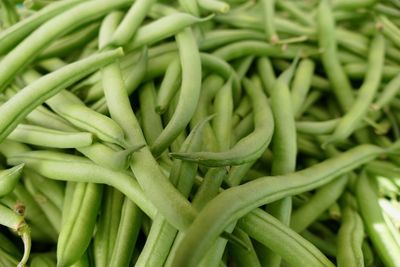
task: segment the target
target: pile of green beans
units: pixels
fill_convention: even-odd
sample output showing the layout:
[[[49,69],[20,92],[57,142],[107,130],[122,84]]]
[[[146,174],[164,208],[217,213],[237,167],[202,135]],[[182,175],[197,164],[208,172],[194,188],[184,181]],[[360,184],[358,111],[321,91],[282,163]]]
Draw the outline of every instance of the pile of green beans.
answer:
[[[113,0],[1,0],[0,5],[0,267],[24,266],[39,267],[273,267],[285,266],[330,267],[400,267],[400,0]]]

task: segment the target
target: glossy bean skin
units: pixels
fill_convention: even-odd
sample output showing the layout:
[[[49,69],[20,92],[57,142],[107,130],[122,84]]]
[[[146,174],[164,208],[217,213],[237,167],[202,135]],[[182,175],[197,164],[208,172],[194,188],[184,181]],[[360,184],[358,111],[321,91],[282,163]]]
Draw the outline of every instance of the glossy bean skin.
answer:
[[[0,112],[4,115],[0,123],[0,140],[4,140],[9,133],[16,127],[19,122],[24,119],[27,114],[46,100],[73,82],[78,80],[103,65],[110,63],[117,57],[122,56],[122,51],[118,49],[116,50],[102,53],[69,65],[57,71],[47,75],[26,87],[5,103],[0,108]]]
[[[386,151],[376,146],[366,145],[362,145],[345,152],[333,158],[329,159],[298,172],[279,177],[268,177],[260,178],[242,185],[229,189],[221,193],[208,203],[206,207],[201,211],[187,231],[186,237],[181,243],[174,261],[174,266],[196,266],[210,244],[215,241],[217,237],[223,230],[228,225],[256,207],[290,195],[297,194],[325,184],[337,177],[337,176],[353,169],[371,160]],[[232,203],[232,199],[242,199],[235,205],[227,205],[227,203]],[[204,223],[210,221],[214,222],[205,228]],[[262,192],[259,188],[265,188]]]

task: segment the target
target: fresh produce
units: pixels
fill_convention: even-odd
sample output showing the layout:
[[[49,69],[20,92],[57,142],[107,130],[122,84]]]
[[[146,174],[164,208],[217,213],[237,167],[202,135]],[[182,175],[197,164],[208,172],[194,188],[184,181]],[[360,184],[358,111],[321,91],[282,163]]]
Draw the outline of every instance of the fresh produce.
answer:
[[[253,0],[113,0],[57,0],[1,0],[0,9],[0,266],[117,267],[182,267],[375,266],[400,267],[400,2],[396,0]]]

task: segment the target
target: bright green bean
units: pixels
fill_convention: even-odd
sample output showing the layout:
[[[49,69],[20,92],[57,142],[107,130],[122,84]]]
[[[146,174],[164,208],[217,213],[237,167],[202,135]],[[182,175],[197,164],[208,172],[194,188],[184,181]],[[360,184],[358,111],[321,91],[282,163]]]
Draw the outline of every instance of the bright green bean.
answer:
[[[299,233],[306,229],[326,210],[339,198],[346,186],[348,179],[346,175],[342,177],[333,181],[322,187],[317,190],[315,194],[311,197],[309,201],[294,211],[292,214],[291,228],[295,231]]]
[[[186,127],[194,113],[199,99],[201,86],[201,60],[192,31],[189,28],[175,36],[179,47],[182,70],[182,79],[181,90],[178,103],[173,116],[157,139],[156,139],[151,148],[152,153],[157,156],[166,150],[176,136]]]
[[[56,2],[49,6],[22,20],[16,24],[8,28],[0,33],[0,54],[5,54],[12,48],[20,41],[32,32],[36,28],[43,23],[55,16],[67,10],[80,3],[82,1],[76,0],[69,0],[63,1]]]
[[[111,262],[111,258],[116,242],[121,217],[124,198],[123,194],[117,190],[110,187],[106,187],[102,200],[100,211],[100,216],[97,222],[97,228],[96,232],[94,236],[93,245],[93,252],[95,266],[104,267],[108,266]]]
[[[252,85],[251,80],[245,80],[244,84],[247,92],[251,98],[253,103],[255,130],[245,138],[241,139],[237,144],[230,149],[223,152],[207,152],[185,153],[171,153],[172,156],[178,158],[199,163],[200,164],[208,166],[218,166],[237,165],[252,161],[260,157],[261,155],[268,146],[271,140],[274,127],[274,124],[270,108],[266,97],[262,91],[262,89]]]
[[[343,140],[351,135],[363,118],[367,112],[370,104],[371,104],[381,81],[382,69],[384,61],[385,49],[385,41],[382,35],[377,34],[372,41],[370,48],[369,59],[369,67],[363,84],[359,90],[357,98],[346,114],[341,119],[332,135],[325,143],[325,144]]]
[[[65,148],[71,148],[87,146],[91,145],[93,140],[91,133],[80,132],[74,133],[70,133],[62,131],[44,128],[43,127],[25,124],[19,124],[9,135],[7,138],[12,140],[28,144],[37,145],[46,147]]]
[[[101,185],[88,183],[78,183],[75,188],[74,195],[70,208],[68,217],[63,223],[57,244],[57,266],[69,266],[79,260],[83,255],[89,245],[94,229],[103,189]]]
[[[361,145],[337,156],[303,170],[280,177],[263,177],[247,183],[227,190],[221,193],[208,203],[206,207],[201,211],[186,232],[185,238],[182,240],[175,258],[173,266],[177,267],[184,266],[196,266],[209,247],[229,224],[238,219],[252,210],[257,207],[281,198],[310,190],[327,183],[340,175],[349,171],[371,160],[385,152],[387,150],[371,145]],[[240,198],[241,202],[233,201]],[[207,227],[203,226],[207,223]]]
[[[199,18],[185,13],[173,13],[175,14],[168,15],[148,24],[143,26],[137,30],[137,32],[133,38],[130,42],[126,47],[126,50],[129,51],[136,49],[144,45],[149,45],[157,42],[171,36],[177,34],[189,26],[209,20],[211,16],[203,18]]]
[[[322,53],[321,57],[324,68],[332,87],[332,89],[342,109],[345,111],[349,110],[353,103],[354,99],[351,84],[346,76],[339,60],[338,59],[337,43],[335,33],[335,22],[333,17],[331,8],[327,0],[323,0],[319,2],[317,18],[318,20],[317,27],[318,25],[318,36],[319,46]]]
[[[157,104],[156,108],[157,112],[161,114],[166,111],[168,105],[179,89],[181,80],[180,73],[181,75],[181,67],[179,59],[175,59],[169,64],[164,77],[162,81],[158,92],[157,99]]]
[[[155,0],[139,0],[134,2],[130,8],[121,22],[115,30],[110,41],[110,44],[116,46],[123,46],[129,42],[135,34],[141,24],[145,18]]]
[[[341,207],[342,213],[342,222],[338,234],[338,243],[337,262],[338,266],[347,266],[351,263],[352,266],[364,266],[364,261],[363,256],[362,247],[364,236],[364,231],[363,222],[355,207],[350,203],[356,200],[351,199],[351,195],[344,195],[344,202]]]
[[[132,1],[128,0],[120,0],[109,2],[100,1],[90,1],[82,3],[49,20],[38,28],[20,43],[9,53],[4,57],[0,63],[0,71],[2,74],[0,81],[0,90],[4,90],[5,86],[14,78],[18,71],[31,62],[48,44],[50,42],[61,36],[66,30],[73,30],[84,23],[100,17],[110,10],[128,5]],[[82,73],[86,74],[90,71]]]
[[[55,42],[50,46],[43,51],[38,57],[40,59],[55,57],[59,57],[67,55],[73,51],[73,50],[78,49],[89,42],[94,39],[97,34],[99,27],[99,23],[94,23],[84,27],[83,29],[79,29],[75,32],[60,39]]]
[[[137,181],[130,175],[123,172],[114,171],[97,165],[93,163],[85,158],[57,152],[43,151],[32,151],[8,157],[8,162],[13,165],[25,162],[27,167],[28,166],[36,171],[40,174],[51,179],[68,181],[83,182],[87,182],[107,184],[115,187],[126,195],[140,207],[145,213],[151,217],[155,216],[156,211],[154,207],[144,196]]]
[[[27,114],[35,108],[64,88],[98,68],[113,61],[117,57],[122,56],[122,51],[119,49],[116,50],[102,53],[72,64],[50,74],[44,76],[40,79],[30,84],[1,106],[0,107],[0,111],[3,115],[0,121],[0,140],[4,140],[9,133],[24,119]]]
[[[365,227],[375,249],[385,266],[397,266],[400,261],[400,246],[393,237],[384,220],[381,209],[378,203],[378,199],[370,177],[366,174],[362,173],[358,180],[356,188],[356,196],[359,209],[364,222]]]

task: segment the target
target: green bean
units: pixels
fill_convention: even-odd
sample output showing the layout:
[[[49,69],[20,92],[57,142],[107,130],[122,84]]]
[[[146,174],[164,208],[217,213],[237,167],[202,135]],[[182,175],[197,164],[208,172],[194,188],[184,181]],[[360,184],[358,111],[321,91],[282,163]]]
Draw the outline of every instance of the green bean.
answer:
[[[33,267],[56,267],[56,261],[50,256],[39,254],[40,255],[35,255],[32,257],[31,258],[31,262],[30,266]]]
[[[239,122],[250,113],[251,109],[251,102],[250,102],[248,97],[245,95],[240,102],[234,112],[232,120],[232,127],[236,127]]]
[[[37,27],[53,17],[67,10],[80,3],[82,1],[74,0],[69,0],[67,1],[61,1],[53,4],[47,7],[42,9],[34,14],[1,32],[0,35],[0,54],[5,54],[12,48],[20,41],[32,32]]]
[[[292,214],[291,228],[295,231],[299,233],[306,229],[326,210],[338,199],[343,192],[349,178],[345,175],[340,178],[329,183],[317,190],[315,194],[311,198],[309,201],[294,211]]]
[[[122,46],[127,44],[132,38],[136,33],[140,25],[145,18],[155,0],[140,0],[134,2],[130,8],[121,22],[115,30],[110,41],[110,44],[116,46]]]
[[[278,35],[276,33],[274,21],[275,7],[275,1],[271,0],[263,0],[261,2],[263,14],[263,20],[264,32],[266,36],[268,42],[272,43],[270,44],[275,44],[279,39]]]
[[[291,90],[291,101],[293,113],[296,116],[304,103],[306,97],[311,85],[311,80],[313,76],[315,66],[314,62],[308,59],[305,59],[300,62],[295,74]]]
[[[196,0],[178,0],[180,6],[188,13],[192,14],[196,16],[199,16],[199,8],[198,4]]]
[[[72,51],[81,47],[86,44],[90,41],[94,39],[97,34],[99,27],[99,23],[94,23],[86,26],[82,29],[79,29],[75,32],[60,39],[55,42],[43,51],[38,57],[40,59],[55,57],[60,57],[68,54]]]
[[[250,113],[243,118],[233,130],[233,134],[232,138],[234,143],[236,143],[241,139],[245,137],[251,133],[254,129],[254,118],[253,113]]]
[[[215,97],[214,104],[214,111],[216,115],[212,121],[212,125],[217,141],[219,144],[219,148],[223,151],[229,149],[231,145],[230,135],[231,133],[231,121],[233,110],[232,87],[231,80],[229,80],[217,93]]]
[[[378,17],[378,22],[382,24],[381,26],[382,28],[382,32],[385,37],[392,41],[394,45],[400,48],[400,37],[399,39],[400,30],[398,27],[385,16],[383,15],[382,15]]]
[[[280,0],[276,1],[276,5],[280,8],[288,12],[292,17],[305,26],[313,26],[314,23],[311,17],[303,10],[294,4],[284,1],[278,1]]]
[[[200,18],[184,13],[177,13],[172,14],[168,15],[148,24],[143,26],[137,30],[137,32],[133,38],[130,42],[126,47],[126,50],[129,51],[136,49],[144,45],[149,45],[157,42],[171,36],[177,34],[189,26],[209,20],[212,17],[210,16],[204,18]]]
[[[34,172],[26,172],[24,173],[25,181],[28,180],[34,185],[34,187],[38,190],[50,200],[60,211],[63,210],[64,192],[64,188],[63,184],[57,181],[47,179],[44,177]]]
[[[0,249],[0,262],[1,266],[17,266],[18,264],[18,260],[14,257],[10,255],[5,251],[1,248]]]
[[[271,171],[272,175],[282,175],[295,171],[297,152],[297,145],[295,124],[291,101],[291,96],[289,90],[289,84],[293,76],[297,63],[298,59],[296,58],[290,67],[281,74],[276,80],[270,93],[271,109],[273,114],[275,125],[272,143],[273,144],[272,149],[273,157]],[[290,225],[290,219],[292,207],[292,201],[290,197],[287,197],[267,206],[267,212],[281,221],[286,225]],[[265,256],[266,260],[262,263],[268,266],[279,266],[281,262],[281,258],[270,251],[266,251]]]
[[[280,177],[263,177],[247,183],[227,190],[221,193],[208,203],[206,207],[198,214],[190,227],[186,230],[186,234],[180,245],[174,261],[174,266],[195,266],[204,254],[206,250],[223,230],[227,226],[231,223],[255,208],[262,205],[284,197],[307,191],[327,183],[340,175],[349,171],[371,160],[385,152],[387,150],[371,145],[360,145],[337,156],[303,170]],[[235,202],[234,199],[240,199],[240,202]],[[209,225],[204,228],[204,224]],[[209,224],[207,222],[214,222]]]
[[[272,216],[258,209],[257,209],[252,212],[252,216],[246,216],[239,220],[238,225],[251,237],[259,242],[269,246],[270,249],[280,254],[284,260],[293,266],[334,266],[318,249],[306,240]],[[266,228],[268,228],[268,232],[264,232]]]
[[[231,79],[232,80],[233,92],[235,103],[239,100],[241,95],[240,78],[235,71],[228,63],[221,59],[212,55],[204,53],[201,53],[200,55],[202,63],[202,67],[205,69],[211,71],[209,72],[214,72],[227,80]]]
[[[378,203],[378,199],[372,184],[371,178],[365,173],[362,173],[358,180],[356,190],[356,196],[361,215],[363,219],[366,230],[381,260],[384,262],[385,266],[397,266],[400,261],[399,257],[400,253],[400,247],[390,232],[384,220],[381,209]]]
[[[381,78],[385,49],[385,39],[378,33],[373,40],[370,47],[369,60],[370,67],[369,67],[363,84],[359,90],[358,96],[352,106],[348,111],[341,119],[332,135],[324,144],[340,141],[350,136],[367,112],[370,105],[378,88]]]
[[[107,184],[115,187],[130,198],[133,201],[140,206],[143,211],[151,217],[154,217],[156,212],[154,207],[143,195],[143,193],[135,179],[131,175],[121,172],[114,171],[97,165],[82,157],[57,152],[43,151],[33,151],[12,156],[8,158],[8,162],[13,165],[26,162],[26,166],[33,169],[42,175],[48,178],[58,180],[81,182],[87,182]]]
[[[125,6],[132,1],[126,0],[112,1],[114,2],[91,1],[82,3],[49,20],[37,29],[20,43],[9,53],[4,57],[0,63],[0,71],[2,74],[0,81],[0,90],[4,90],[5,86],[14,78],[17,72],[32,61],[47,45],[47,44],[61,35],[67,30],[72,30],[78,27],[84,23],[100,17],[105,13],[113,9]],[[83,73],[87,74],[89,71]]]
[[[337,126],[339,119],[330,119],[332,120],[322,121],[297,121],[296,124],[296,130],[301,133],[312,134],[328,134],[332,133]]]
[[[0,224],[10,228],[20,236],[24,244],[24,254],[22,258],[18,264],[18,267],[23,267],[27,263],[29,256],[31,248],[31,243],[30,230],[28,224],[24,221],[24,217],[16,213],[10,209],[0,204]]]
[[[264,89],[267,94],[270,94],[271,91],[276,78],[271,62],[268,57],[260,57],[257,62],[257,67],[258,75],[260,76],[263,86]]]
[[[321,57],[324,68],[332,87],[332,89],[342,109],[345,111],[349,110],[354,101],[354,98],[351,85],[343,70],[342,66],[338,59],[337,43],[334,31],[335,29],[335,24],[331,8],[327,0],[324,0],[319,3],[317,16],[318,22],[317,24],[318,28],[318,36],[319,46],[322,52]]]
[[[128,95],[130,95],[137,89],[139,85],[143,80],[146,74],[147,66],[148,62],[148,54],[147,49],[148,48],[144,47],[139,59],[133,67],[128,71],[130,72],[122,76],[127,77],[124,80],[125,87]],[[105,97],[103,96],[90,106],[93,109],[101,113],[106,113],[108,110]],[[89,96],[88,98],[87,100],[89,100]]]
[[[400,89],[400,75],[398,74],[384,87],[381,94],[377,97],[375,101],[372,105],[373,110],[379,110],[390,103],[391,100],[396,96]]]
[[[342,211],[342,223],[338,233],[338,249],[337,258],[338,266],[348,266],[349,262],[353,266],[364,266],[364,263],[362,249],[362,245],[364,237],[364,232],[363,223],[361,218],[351,203],[356,200],[351,199],[351,196],[344,194],[344,202],[341,207]]]
[[[243,240],[250,249],[246,250],[236,245],[232,244],[228,244],[229,252],[234,259],[238,267],[252,266],[257,267],[261,267],[261,265],[256,255],[251,241],[247,234],[243,232],[244,231],[239,228],[235,228],[233,234]]]
[[[194,113],[200,96],[201,80],[201,59],[197,49],[197,45],[194,39],[193,32],[189,29],[187,29],[177,35],[176,38],[179,48],[182,70],[182,81],[178,104],[173,116],[157,139],[156,139],[151,148],[152,153],[156,156],[160,155],[172,142],[175,137],[186,127]]]
[[[32,233],[35,231],[37,235],[41,239],[49,241],[50,240],[54,241],[57,240],[57,231],[53,227],[51,223],[45,215],[36,201],[31,194],[27,191],[23,185],[19,183],[15,188],[13,192],[16,198],[10,204],[12,205],[7,204],[7,206],[11,207],[19,213],[21,209],[26,221],[32,228]]]
[[[350,63],[345,65],[344,68],[345,72],[353,79],[362,79],[365,77],[367,70],[367,65],[368,64],[359,62],[357,63]],[[383,66],[382,75],[382,79],[388,81],[392,79],[397,75],[400,70],[398,66],[385,65]]]
[[[103,267],[108,266],[111,262],[111,258],[116,242],[121,217],[124,198],[123,194],[117,190],[110,187],[106,187],[105,190],[101,205],[99,218],[97,222],[97,227],[93,242],[93,246],[94,262],[96,266]]]
[[[4,196],[12,192],[17,184],[23,171],[24,165],[23,163],[12,168],[0,171],[0,197]]]
[[[121,217],[118,229],[118,233],[113,250],[110,261],[110,267],[118,267],[129,266],[130,261],[133,253],[133,249],[135,245],[139,232],[143,214],[141,210],[132,202],[129,199],[125,198],[121,213]]]
[[[169,64],[164,77],[161,83],[157,97],[157,104],[156,108],[157,112],[161,114],[165,112],[169,103],[179,89],[180,84],[181,80],[180,73],[181,75],[181,68],[180,64],[179,59],[175,59]]]
[[[22,254],[14,242],[13,242],[7,237],[2,233],[0,233],[0,249],[1,249],[8,254],[14,257],[18,258],[22,256]]]
[[[136,264],[138,266],[144,265],[153,266],[162,266],[166,259],[173,243],[177,232],[175,228],[168,223],[162,216],[157,215],[153,222],[148,238]],[[189,196],[193,184],[197,169],[197,164],[193,163],[176,160],[173,164],[170,174],[170,180],[185,197]],[[187,139],[184,142],[181,147],[181,151],[196,151],[200,149],[204,127],[210,118],[207,118],[193,128]],[[158,257],[154,257],[154,255],[158,255]]]
[[[0,108],[0,112],[4,115],[1,120],[0,129],[0,140],[4,140],[9,133],[14,129],[20,121],[24,119],[27,114],[42,103],[65,87],[103,65],[108,63],[121,55],[122,51],[118,49],[116,50],[102,53],[69,65],[53,73],[47,75],[26,87],[5,103]]]
[[[232,60],[250,55],[259,56],[267,56],[281,58],[294,58],[298,50],[296,46],[290,46],[287,50],[283,50],[280,46],[274,46],[263,42],[257,41],[239,41],[225,46],[220,48],[213,52],[214,55],[223,59],[226,61],[230,61]]]
[[[57,266],[68,266],[79,260],[83,255],[89,245],[94,229],[103,189],[101,185],[93,184],[80,183],[76,185],[73,200],[70,207],[69,215],[62,226],[57,245]]]
[[[37,189],[30,179],[24,179],[24,185],[26,189],[32,196],[44,214],[48,219],[52,226],[57,232],[58,233],[60,232],[61,224],[61,209],[58,208],[53,202],[48,199],[46,195],[42,194],[42,192],[40,192],[38,188]]]
[[[255,130],[245,138],[241,139],[237,144],[230,149],[223,152],[205,152],[183,153],[170,153],[173,157],[190,161],[196,162],[203,165],[216,167],[217,166],[237,165],[252,161],[260,157],[261,155],[268,146],[271,140],[274,127],[274,123],[267,99],[261,88],[255,87],[253,85],[249,80],[245,80],[244,84],[247,92],[251,98],[253,103]]]
[[[62,131],[44,128],[43,127],[25,124],[19,124],[9,135],[7,138],[12,140],[28,144],[37,145],[48,147],[63,148],[73,148],[77,147],[88,146],[92,144],[92,134],[83,132],[74,133],[70,133]]]
[[[212,31],[208,31],[204,33],[204,39],[200,40],[199,47],[200,51],[207,51],[215,49],[233,42],[247,40],[257,40],[261,41],[265,39],[265,35],[262,33],[257,31],[241,29],[236,30],[228,29],[216,29]]]
[[[156,111],[156,93],[153,82],[150,82],[145,84],[139,92],[139,100],[141,104],[142,118],[142,125],[143,133],[145,137],[148,144],[151,146],[163,130],[162,125],[161,117],[159,115]]]
[[[230,8],[230,5],[227,3],[223,1],[217,0],[197,0],[199,7],[202,9],[212,12],[224,14],[229,12]]]
[[[301,233],[302,237],[303,237],[311,243],[327,256],[336,257],[337,253],[337,249],[336,242],[332,242],[332,240],[326,240],[317,235],[316,235],[311,232],[307,230],[306,230]]]
[[[367,8],[373,5],[379,1],[373,0],[353,0],[349,1],[341,0],[335,0],[333,3],[333,8],[337,9],[341,9],[350,10],[360,8]]]

